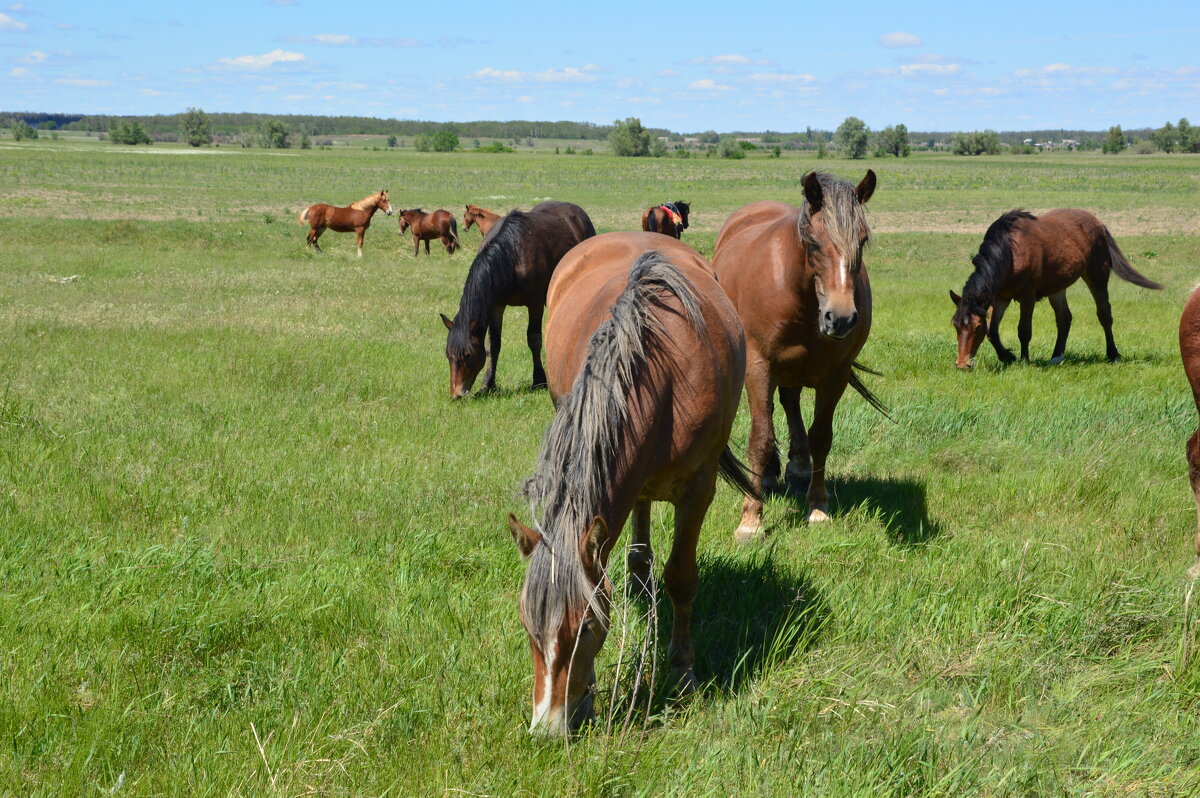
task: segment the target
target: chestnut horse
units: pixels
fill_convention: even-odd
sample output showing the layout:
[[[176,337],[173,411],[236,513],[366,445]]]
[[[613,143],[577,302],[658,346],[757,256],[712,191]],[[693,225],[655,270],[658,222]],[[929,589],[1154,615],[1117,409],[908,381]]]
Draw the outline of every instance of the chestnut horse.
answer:
[[[418,256],[421,242],[425,243],[426,254],[430,256],[430,240],[440,239],[449,254],[453,254],[461,245],[457,236],[457,221],[450,212],[442,209],[427,213],[420,209],[400,210],[399,232],[402,236],[411,226],[414,240],[414,256]]]
[[[689,226],[688,220],[690,209],[690,204],[682,201],[677,201],[673,203],[667,203],[647,209],[643,214],[642,221],[642,231],[659,232],[673,237],[677,239],[681,238],[682,231]]]
[[[590,718],[595,658],[607,634],[612,586],[606,575],[608,559],[631,513],[633,544],[628,555],[632,590],[647,593],[652,563],[650,544],[651,501],[668,501],[675,507],[673,544],[664,571],[664,584],[675,608],[669,660],[683,693],[694,689],[691,607],[697,588],[696,548],[700,529],[720,475],[747,492],[755,491],[748,476],[727,445],[741,390],[746,351],[740,322],[705,260],[690,247],[639,231],[600,235],[575,247],[563,258],[550,285],[546,343],[549,386],[557,411],[545,435],[534,474],[523,487],[535,518],[531,529],[509,515],[509,527],[528,566],[520,601],[520,618],[528,636],[534,667],[532,732],[560,736]]]
[[[853,371],[855,359],[868,339],[871,323],[871,290],[861,254],[870,234],[863,208],[876,187],[876,174],[869,169],[857,187],[826,174],[810,172],[803,177],[804,205],[800,207],[772,201],[755,202],[734,212],[718,232],[713,263],[719,280],[739,312],[747,337],[746,391],[752,421],[747,460],[761,491],[776,489],[780,468],[772,419],[774,395],[778,389],[791,435],[785,479],[796,492],[807,482],[808,522],[828,520],[825,466],[832,439],[832,420],[835,408],[849,383],[880,411],[884,409]],[[762,499],[747,494],[736,538],[745,542],[762,532]],[[799,403],[803,387],[815,388],[815,408],[811,426],[805,431]]]
[[[317,252],[321,252],[318,242],[319,237],[328,228],[340,233],[354,231],[357,235],[357,256],[362,257],[364,235],[375,212],[381,209],[389,216],[393,213],[387,190],[383,190],[345,207],[337,207],[324,204],[317,204],[310,206],[299,215],[299,225],[309,224],[310,228],[305,246],[314,247]]]
[[[528,310],[527,342],[533,358],[533,388],[544,387],[547,379],[541,363],[542,323],[547,288],[553,272],[561,257],[576,244],[596,234],[591,220],[579,206],[570,203],[549,201],[541,203],[528,212],[513,211],[504,217],[485,239],[468,272],[458,312],[453,320],[441,313],[441,319],[449,332],[446,347],[450,368],[450,389],[452,398],[462,398],[469,392],[480,371],[486,366],[483,390],[494,388],[496,366],[500,351],[504,308],[523,304]],[[487,348],[483,342],[487,332]]]
[[[1105,332],[1108,361],[1117,361],[1120,356],[1112,334],[1112,314],[1107,290],[1110,270],[1123,279],[1145,288],[1162,289],[1161,285],[1140,274],[1126,260],[1105,225],[1087,211],[1075,209],[1057,209],[1037,217],[1023,210],[1011,210],[991,224],[973,261],[974,271],[968,278],[961,296],[949,291],[956,310],[952,320],[958,339],[957,368],[971,368],[985,332],[1002,363],[1012,363],[1017,357],[1000,342],[999,327],[1009,303],[1015,299],[1021,308],[1018,329],[1022,360],[1027,360],[1035,302],[1047,297],[1055,313],[1057,336],[1050,364],[1062,363],[1072,317],[1066,300],[1066,289],[1082,277],[1096,303],[1097,316]]]
[[[1193,291],[1186,304],[1182,314],[1179,331],[1180,349],[1185,373],[1190,383],[1198,412],[1200,412],[1200,286]],[[1189,478],[1196,501],[1198,517],[1198,529],[1195,545],[1197,556],[1187,575],[1192,579],[1200,579],[1200,427],[1188,440],[1187,449]]]
[[[484,238],[501,217],[487,209],[468,204],[464,213],[464,232],[470,229],[473,224],[477,225]]]

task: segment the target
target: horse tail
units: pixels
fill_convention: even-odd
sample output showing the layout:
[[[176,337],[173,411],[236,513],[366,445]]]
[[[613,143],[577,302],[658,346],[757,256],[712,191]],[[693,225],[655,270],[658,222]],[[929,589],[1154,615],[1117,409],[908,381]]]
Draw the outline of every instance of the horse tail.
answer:
[[[652,232],[659,232],[658,228],[656,208],[652,208],[648,213],[647,220],[647,231]]]
[[[299,226],[303,226],[308,223],[308,216],[311,206],[300,213],[298,221]]]
[[[888,407],[867,387],[855,370],[861,371],[881,377],[881,373],[855,361],[853,363],[848,383],[875,409],[890,420],[891,418]]]
[[[462,247],[458,237],[457,230],[457,223],[455,217],[450,216],[449,223],[450,233],[450,237],[452,241],[452,246],[448,248],[450,254],[452,254],[458,249]]]
[[[718,458],[718,473],[730,486],[757,501],[764,501],[762,493],[753,483],[748,467],[738,459],[727,444]]]
[[[1123,255],[1108,229],[1103,227],[1112,270],[1121,278],[1136,285],[1150,289],[1161,290],[1164,286],[1148,278],[1136,271]]]

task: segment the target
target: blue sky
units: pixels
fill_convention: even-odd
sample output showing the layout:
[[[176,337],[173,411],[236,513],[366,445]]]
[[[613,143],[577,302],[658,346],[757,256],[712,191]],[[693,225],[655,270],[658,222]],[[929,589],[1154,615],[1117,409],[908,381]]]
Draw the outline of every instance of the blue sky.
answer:
[[[564,119],[605,123],[628,116],[677,131],[833,128],[851,114],[875,127],[904,122],[911,130],[1141,127],[1187,116],[1200,123],[1200,3],[1191,2],[923,2],[790,4],[679,2],[604,3],[472,2],[371,3],[342,0],[244,0],[240,2],[0,2],[0,110],[129,114],[175,113],[193,105],[212,111],[359,115],[455,121],[482,119]]]

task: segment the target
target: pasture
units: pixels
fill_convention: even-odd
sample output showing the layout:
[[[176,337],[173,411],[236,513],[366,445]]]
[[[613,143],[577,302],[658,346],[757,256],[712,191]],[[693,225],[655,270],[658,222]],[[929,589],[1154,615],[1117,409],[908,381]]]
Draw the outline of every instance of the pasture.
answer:
[[[1200,792],[1200,676],[1195,605],[1184,611],[1196,518],[1183,449],[1197,415],[1180,366],[1175,333],[1185,297],[1200,277],[1200,158],[1064,155],[888,160],[662,160],[529,154],[143,149],[66,142],[0,143],[0,794],[559,795],[1182,795]],[[766,504],[767,541],[735,545],[741,497],[722,484],[703,528],[694,627],[700,693],[679,704],[659,689],[622,733],[631,659],[658,628],[660,669],[669,629],[627,604],[597,663],[599,727],[566,745],[528,738],[531,665],[516,609],[523,568],[504,522],[508,511],[529,519],[517,496],[552,413],[546,392],[530,392],[523,310],[510,310],[496,393],[452,404],[440,312],[453,313],[479,234],[460,227],[465,202],[502,211],[550,198],[581,204],[600,232],[638,228],[642,210],[665,199],[689,199],[694,212],[683,240],[710,257],[717,228],[732,210],[757,198],[800,202],[799,176],[816,165],[856,182],[869,165],[880,178],[867,212],[876,236],[867,253],[876,317],[862,360],[885,374],[866,381],[891,408],[890,421],[849,393],[836,413],[829,479],[833,521],[809,528],[799,503],[777,497]],[[1076,317],[1063,366],[1048,367],[1054,324],[1045,302],[1035,312],[1031,363],[1002,367],[986,343],[972,373],[957,373],[948,289],[960,290],[988,222],[1015,207],[1086,207],[1107,223],[1133,266],[1167,288],[1155,293],[1111,280],[1116,341],[1126,360],[1110,366],[1086,288],[1067,292]],[[323,256],[306,251],[296,214],[314,201],[344,205],[386,187],[396,208],[445,208],[459,216],[462,252],[414,258],[393,217],[376,214],[359,261],[352,235],[325,234]],[[748,419],[743,405],[730,443],[744,458]],[[663,552],[670,518],[655,510],[654,547]],[[1015,344],[1015,315],[1003,332]]]

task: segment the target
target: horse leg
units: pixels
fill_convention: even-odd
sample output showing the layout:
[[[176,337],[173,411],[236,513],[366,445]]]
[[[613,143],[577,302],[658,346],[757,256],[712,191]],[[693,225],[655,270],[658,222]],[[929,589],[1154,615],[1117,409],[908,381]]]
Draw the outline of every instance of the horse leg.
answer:
[[[811,524],[829,520],[828,498],[825,483],[825,472],[826,460],[832,444],[832,421],[835,409],[848,383],[850,374],[849,367],[833,376],[816,389],[813,421],[808,432],[808,442],[811,450],[812,470],[807,496],[809,511],[807,520]]]
[[[430,256],[430,243],[431,239],[426,238],[425,240],[424,238],[425,248],[427,256]]]
[[[1065,290],[1048,297],[1049,302],[1054,310],[1057,329],[1057,336],[1050,364],[1055,365],[1062,363],[1065,355],[1065,346],[1072,322],[1072,316],[1068,306]]]
[[[811,479],[812,467],[807,435],[800,407],[801,387],[790,388],[781,386],[779,390],[780,403],[785,413],[788,427],[789,440],[788,461],[784,475],[787,489],[797,495],[806,490]]]
[[[419,257],[420,239],[414,230],[413,236],[414,240],[414,257]]]
[[[1019,301],[1019,307],[1020,313],[1018,325],[1018,334],[1021,350],[1021,360],[1028,362],[1029,358],[1029,345],[1032,333],[1032,319],[1035,306],[1035,301],[1031,299],[1027,299]]]
[[[750,353],[747,360],[746,391],[751,417],[751,428],[748,446],[748,464],[752,479],[762,494],[777,486],[780,467],[772,421],[774,385],[771,384],[768,363],[755,353]],[[761,534],[763,502],[747,495],[743,502],[741,522],[735,533],[735,539],[741,542],[749,541]]]
[[[503,317],[504,307],[495,307],[492,311],[488,326],[488,338],[486,350],[486,359],[484,380],[482,390],[487,392],[495,387],[495,374],[501,345]]]
[[[629,580],[627,584],[627,592],[632,596],[650,597],[651,572],[653,561],[650,533],[650,521],[651,501],[643,500],[635,503],[631,519],[632,540],[627,557]]]
[[[1187,452],[1189,467],[1189,477],[1197,506],[1198,526],[1195,545],[1197,556],[1193,564],[1187,573],[1189,579],[1200,579],[1200,427],[1188,440]]]
[[[709,471],[695,477],[675,505],[675,525],[672,549],[664,569],[664,584],[673,606],[673,622],[672,635],[668,650],[668,657],[671,669],[678,681],[680,694],[687,694],[695,691],[694,654],[691,637],[692,604],[698,586],[696,555],[698,538],[703,520],[714,495],[716,475],[715,471]]]
[[[310,230],[310,241],[316,252],[321,253],[322,251],[319,246],[318,239],[325,230],[325,226],[319,226]]]
[[[992,314],[987,333],[987,337],[992,344],[1000,361],[1005,364],[1015,362],[1016,356],[1002,344],[999,334],[999,326],[1011,300],[996,300],[992,310]]]
[[[365,231],[365,228],[361,227],[356,229],[357,243],[357,257],[361,258],[363,254],[363,247]]]
[[[1094,299],[1096,306],[1097,317],[1104,331],[1106,339],[1106,357],[1111,363],[1119,360],[1121,356],[1116,346],[1112,330],[1113,320],[1108,292],[1109,271],[1105,270],[1096,274],[1089,274],[1085,276],[1085,281]]]
[[[543,367],[541,355],[542,349],[542,323],[545,306],[539,303],[528,308],[527,343],[531,353],[533,366],[532,389],[547,388],[547,377]]]

